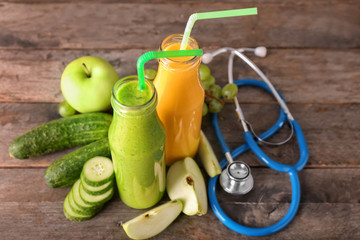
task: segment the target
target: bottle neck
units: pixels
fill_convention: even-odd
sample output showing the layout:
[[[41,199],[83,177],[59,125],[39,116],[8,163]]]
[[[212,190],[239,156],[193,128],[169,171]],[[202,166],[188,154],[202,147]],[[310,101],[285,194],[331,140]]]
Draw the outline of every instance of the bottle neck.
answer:
[[[135,117],[142,116],[154,113],[157,105],[157,93],[153,84],[149,81],[145,80],[146,86],[145,90],[140,90],[138,87],[138,80],[137,76],[129,78],[120,80],[117,82],[115,84],[112,91],[111,102],[112,107],[115,113],[125,117]],[[142,100],[137,100],[142,97]]]
[[[189,72],[193,71],[197,73],[201,60],[200,56],[193,57],[187,57],[167,58],[163,58],[159,59],[159,64],[162,69],[169,71],[173,71],[180,72],[189,71]],[[183,36],[182,34],[175,34],[171,35],[164,39],[160,47],[160,51],[164,51],[179,50]],[[190,37],[188,42],[187,49],[199,49],[198,42],[197,44],[196,40]]]

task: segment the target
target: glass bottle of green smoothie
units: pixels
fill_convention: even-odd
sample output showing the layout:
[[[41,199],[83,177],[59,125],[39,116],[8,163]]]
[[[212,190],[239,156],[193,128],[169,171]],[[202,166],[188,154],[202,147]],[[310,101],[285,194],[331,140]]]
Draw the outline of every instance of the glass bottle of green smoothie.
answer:
[[[138,77],[134,76],[123,80],[119,80],[114,86],[111,99],[111,103],[114,111],[113,119],[109,131],[109,140],[111,152],[115,173],[117,185],[121,199],[127,205],[133,208],[141,209],[148,208],[156,204],[163,196],[165,189],[165,130],[156,113],[157,99],[157,94],[155,88],[151,82],[147,81],[145,90],[139,90]]]

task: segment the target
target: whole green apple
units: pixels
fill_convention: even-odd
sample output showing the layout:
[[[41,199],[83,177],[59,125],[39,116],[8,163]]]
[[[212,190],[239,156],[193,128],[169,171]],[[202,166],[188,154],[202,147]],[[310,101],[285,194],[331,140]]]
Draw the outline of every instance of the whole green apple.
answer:
[[[118,75],[110,63],[101,58],[93,56],[84,56],[72,61],[65,69],[61,78],[61,90],[67,102],[76,110],[81,113],[104,111],[108,110],[111,107],[110,102],[113,85],[119,79]]]

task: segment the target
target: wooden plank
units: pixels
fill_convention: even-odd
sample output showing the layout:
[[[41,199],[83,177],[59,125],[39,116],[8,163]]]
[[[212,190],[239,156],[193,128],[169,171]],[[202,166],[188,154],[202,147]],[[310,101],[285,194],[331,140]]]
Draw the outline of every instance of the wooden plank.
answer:
[[[164,4],[169,3],[169,4],[178,3],[191,3],[208,2],[215,3],[213,2],[220,3],[233,3],[238,1],[236,0],[196,0],[198,1],[190,0],[173,0],[169,1],[165,0],[132,0],[134,1],[128,0],[122,0],[121,3],[131,3],[135,4],[144,3],[160,3]],[[7,0],[3,2],[16,3],[37,4],[44,4],[53,3],[53,1],[51,0]],[[94,2],[99,3],[99,2],[107,4],[108,3],[117,3],[120,1],[116,0],[79,0],[76,2]],[[270,3],[282,3],[282,1],[280,0],[257,0],[257,2]],[[73,1],[69,0],[58,0],[55,2],[62,3],[70,3]],[[353,2],[357,0],[355,0],[347,0],[347,2]],[[291,2],[291,1],[295,2],[296,0],[287,0],[287,2]],[[297,1],[298,2],[306,2],[307,0],[303,1]]]
[[[277,47],[286,48],[290,47],[347,48],[355,48],[360,46],[359,11],[360,5],[359,1],[347,1],[335,0],[330,3],[326,1],[287,1],[280,4],[270,1],[256,3],[250,2],[211,3],[205,2],[181,2],[150,4],[152,3],[111,3],[77,2],[38,4],[2,3],[0,21],[0,48],[5,49],[41,48],[50,49],[121,49],[138,48],[155,49],[166,36],[184,31],[188,17],[195,12],[252,7],[257,6],[259,11],[259,16],[252,16],[240,18],[233,18],[202,22],[197,23],[192,35],[200,42],[202,47],[229,46],[235,47],[265,45],[269,47]]]
[[[102,212],[92,219],[84,222],[71,222],[65,218],[62,212],[62,202],[20,203],[0,203],[0,232],[3,240],[24,239],[103,239],[128,239],[120,223],[126,221],[144,212],[140,210],[131,210],[119,202],[111,201]],[[348,204],[308,203],[301,205],[298,213],[288,227],[276,234],[261,239],[300,239],[321,239],[358,239],[360,235],[358,228],[360,205],[356,204]],[[224,226],[211,211],[207,215],[199,217],[195,216],[191,217],[181,214],[167,229],[152,239],[225,239],[256,239],[232,231]],[[244,225],[255,227],[267,226],[276,222],[284,215],[290,204],[256,204],[241,203],[230,206],[242,212],[238,217]]]
[[[327,105],[323,104],[290,104],[289,108],[302,127],[309,148],[310,156],[307,167],[358,167],[360,164],[358,143],[360,139],[360,123],[358,119],[360,112],[360,104]],[[57,153],[26,160],[10,159],[7,149],[12,140],[21,134],[42,123],[58,118],[57,109],[57,104],[37,103],[0,103],[0,123],[2,127],[0,133],[0,167],[46,167],[67,152],[63,151]],[[252,123],[255,131],[259,133],[264,131],[277,121],[278,107],[274,104],[242,104],[247,120]],[[224,109],[219,116],[220,127],[231,150],[244,143],[241,126],[235,121],[236,117],[232,104],[226,104]],[[280,147],[264,147],[264,149],[272,158],[284,163],[293,164],[297,161],[299,154],[297,142],[293,140],[289,143]],[[219,159],[223,156],[219,145],[215,137],[210,120],[210,115],[203,119],[202,128],[208,137]],[[240,157],[252,166],[265,166],[251,153],[246,153]],[[289,129],[285,127],[273,141],[278,141],[286,138],[289,133]]]
[[[353,66],[360,66],[360,50],[320,50],[310,49],[306,50],[296,49],[278,49],[269,51],[267,58],[257,58],[249,55],[283,94],[288,103],[360,103],[360,80],[360,70]],[[67,64],[79,57],[89,55],[99,56],[107,60],[113,65],[120,77],[136,73],[136,62],[138,57],[147,51],[145,50],[111,50],[53,51],[38,50],[36,51],[0,50],[0,101],[4,102],[59,102],[63,100],[60,88],[61,75]],[[227,56],[223,55],[214,59],[210,66],[218,84],[223,86],[227,80]],[[248,68],[236,61],[234,65],[235,69],[234,78],[259,78]],[[252,91],[251,94],[246,94],[243,101],[254,103],[268,103],[270,98],[265,96],[262,92]],[[145,66],[157,68],[157,63],[154,59]]]
[[[60,189],[52,189],[45,184],[42,178],[43,169],[0,169],[2,180],[0,186],[0,232],[3,239],[68,239],[72,238],[97,239],[126,239],[126,236],[120,224],[132,218],[145,211],[128,208],[122,203],[117,194],[94,219],[80,223],[72,222],[65,219],[62,210],[62,202],[70,188]],[[359,171],[355,169],[306,169],[300,173],[301,184],[303,193],[299,210],[292,223],[282,231],[272,236],[263,239],[296,239],[300,235],[305,239],[357,239],[360,235],[358,224],[360,220],[360,206],[358,202],[360,192],[354,183],[359,181]],[[254,168],[253,173],[256,182],[252,192],[244,196],[238,198],[219,192],[220,203],[226,213],[235,220],[245,225],[256,227],[263,227],[274,223],[283,217],[288,210],[290,198],[288,178],[283,174],[274,172],[268,169]],[[185,237],[191,239],[216,239],[220,238],[233,239],[254,239],[234,232],[220,223],[210,208],[208,213],[201,217],[190,217],[182,214],[172,225],[154,239],[177,239]],[[31,179],[31,184],[24,184],[24,179]],[[167,201],[167,196],[161,202]],[[341,188],[341,192],[337,191]]]
[[[357,203],[360,198],[360,190],[356,184],[360,179],[360,172],[358,168],[352,169],[304,169],[299,174],[300,183],[302,191],[301,203]],[[1,168],[0,175],[2,180],[0,186],[0,203],[11,202],[23,203],[30,202],[62,202],[72,187],[54,189],[48,186],[43,177],[45,170],[44,168],[34,168],[30,169],[22,168],[15,168],[7,169]],[[233,203],[291,203],[291,189],[290,180],[288,174],[274,171],[268,168],[264,168],[260,167],[251,169],[254,180],[254,187],[252,191],[245,195],[241,196],[232,195],[225,192],[217,184],[217,194],[220,204],[224,206]],[[31,178],[31,185],[24,184]],[[119,201],[118,196],[116,196],[113,201]],[[207,183],[208,176],[204,173],[205,178]],[[164,200],[168,199],[165,196]]]

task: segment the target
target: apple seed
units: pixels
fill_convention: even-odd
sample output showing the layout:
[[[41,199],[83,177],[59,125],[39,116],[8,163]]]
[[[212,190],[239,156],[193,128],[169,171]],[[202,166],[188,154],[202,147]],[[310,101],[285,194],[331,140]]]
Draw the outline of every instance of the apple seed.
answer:
[[[190,185],[194,185],[194,181],[193,180],[189,175],[186,179],[187,183]]]

